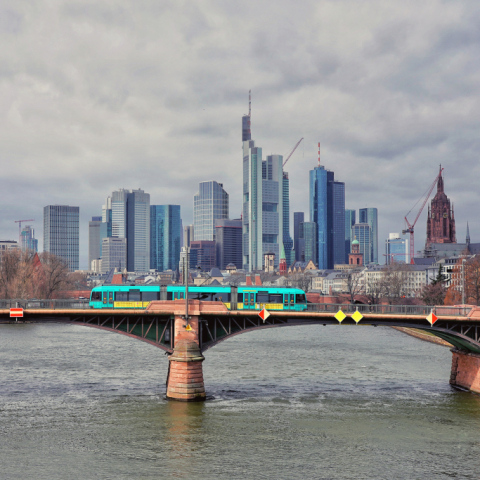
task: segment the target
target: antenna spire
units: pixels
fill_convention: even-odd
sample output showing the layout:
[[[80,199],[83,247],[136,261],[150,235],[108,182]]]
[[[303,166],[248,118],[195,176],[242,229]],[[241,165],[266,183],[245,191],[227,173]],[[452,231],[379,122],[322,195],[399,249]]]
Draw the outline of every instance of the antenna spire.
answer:
[[[318,165],[320,168],[320,142],[318,142]]]
[[[249,114],[248,114],[251,118],[251,90],[249,90]]]

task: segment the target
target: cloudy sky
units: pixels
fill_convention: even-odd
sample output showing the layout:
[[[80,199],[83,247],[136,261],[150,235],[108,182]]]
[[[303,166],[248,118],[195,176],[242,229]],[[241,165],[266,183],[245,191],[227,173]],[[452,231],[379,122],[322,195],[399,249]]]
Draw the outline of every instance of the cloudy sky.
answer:
[[[445,168],[445,189],[455,206],[458,241],[464,241],[467,219],[473,241],[480,241],[479,207],[480,97],[480,3],[469,1],[302,0],[223,1],[107,0],[1,0],[0,5],[0,79],[1,239],[18,239],[18,229],[13,220],[34,218],[41,251],[43,232],[43,206],[50,204],[80,205],[80,267],[87,267],[88,219],[100,213],[105,197],[117,188],[142,188],[151,194],[151,204],[181,204],[184,225],[193,222],[193,197],[201,180],[221,181],[230,196],[230,218],[238,218],[241,208],[241,116],[248,112],[248,90],[252,88],[252,136],[265,153],[288,154],[302,136],[305,140],[287,164],[291,185],[291,211],[308,211],[308,171],[317,164],[316,143],[322,142],[322,163],[334,172],[337,180],[346,182],[346,208],[379,207],[379,245],[390,233],[404,229],[404,216],[434,181],[440,162]],[[416,225],[416,250],[425,243],[425,211]]]

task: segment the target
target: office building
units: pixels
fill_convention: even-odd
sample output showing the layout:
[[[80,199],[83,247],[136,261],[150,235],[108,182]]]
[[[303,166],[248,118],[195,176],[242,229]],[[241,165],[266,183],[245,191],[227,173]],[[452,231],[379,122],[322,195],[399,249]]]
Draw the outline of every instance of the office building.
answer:
[[[352,228],[356,221],[356,211],[351,209],[346,209],[345,212],[345,260],[347,263],[349,259],[349,255],[351,251],[351,242],[353,241],[352,234]]]
[[[38,241],[35,237],[34,229],[31,226],[27,225],[22,228],[20,239],[20,247],[22,251],[26,251],[37,252],[38,250]]]
[[[195,240],[191,242],[189,260],[190,264],[190,268],[193,269],[200,267],[200,270],[208,272],[213,268],[215,268],[216,258],[216,249],[214,241]]]
[[[15,250],[19,248],[19,245],[17,241],[9,240],[3,240],[5,241],[0,241],[0,261],[4,253],[5,254],[10,251]]]
[[[283,223],[283,243],[286,263],[289,267],[293,263],[294,259],[293,242],[290,233],[290,225],[289,220],[290,220],[289,197],[289,178],[287,172],[283,172]]]
[[[79,269],[79,207],[63,205],[49,205],[44,208],[44,236],[43,247],[45,252],[49,252],[59,257],[65,261],[70,271],[74,271]]]
[[[304,261],[304,248],[303,239],[300,235],[300,224],[304,222],[304,212],[294,212],[293,216],[294,224],[294,243],[295,261]]]
[[[112,192],[112,196],[108,198],[105,207],[102,212],[102,218],[106,224],[101,231],[102,242],[105,234],[115,238],[126,238],[127,242],[127,270],[132,272],[135,271],[147,271],[150,267],[150,195],[141,189],[129,191],[121,188],[120,190]],[[111,210],[111,232],[109,232],[108,219],[110,215]]]
[[[214,241],[215,229],[215,221],[218,219],[228,219],[229,215],[229,198],[228,194],[223,188],[223,184],[213,181],[208,181],[199,183],[199,190],[194,197],[194,231],[196,240],[205,240]]]
[[[193,239],[194,241],[194,225],[188,225],[183,227],[183,246],[188,247],[190,247],[190,244]]]
[[[401,238],[398,233],[390,233],[388,238],[385,242],[385,246],[386,264],[388,265],[394,262],[397,263],[409,263],[409,242],[406,238]]]
[[[151,205],[150,210],[150,268],[160,271],[171,270],[176,270],[180,259],[180,244],[181,230],[180,205]]]
[[[359,242],[359,253],[363,255],[363,259],[364,265],[369,265],[372,261],[372,237],[371,228],[368,223],[356,223],[352,228],[352,237]]]
[[[371,229],[371,235],[372,249],[370,257],[372,263],[379,263],[378,260],[378,212],[377,208],[363,208],[359,210],[359,223],[366,223],[370,225]]]
[[[100,250],[101,246],[101,235],[102,217],[92,217],[92,221],[89,221],[88,234],[89,241],[88,246],[88,263],[90,269],[93,260],[101,258]]]
[[[319,165],[310,171],[310,221],[316,223],[317,227],[317,264],[319,269],[326,269],[333,268],[334,264],[345,264],[345,186],[343,182],[336,182],[334,179],[334,172],[325,169],[324,166]]]
[[[300,225],[300,235],[301,243],[303,246],[303,250],[302,257],[299,261],[303,262],[307,262],[311,261],[316,265],[317,251],[316,252],[317,244],[317,227],[315,222],[302,222]]]
[[[242,267],[242,220],[240,219],[233,220],[225,219],[218,219],[216,222],[216,233],[215,237],[216,251],[216,266],[221,270],[225,270],[228,264],[234,264],[238,270]]]
[[[111,269],[117,269],[118,272],[123,272],[127,264],[127,238],[110,237],[102,239],[102,250],[103,254],[101,262],[101,273],[107,273],[111,271]]]

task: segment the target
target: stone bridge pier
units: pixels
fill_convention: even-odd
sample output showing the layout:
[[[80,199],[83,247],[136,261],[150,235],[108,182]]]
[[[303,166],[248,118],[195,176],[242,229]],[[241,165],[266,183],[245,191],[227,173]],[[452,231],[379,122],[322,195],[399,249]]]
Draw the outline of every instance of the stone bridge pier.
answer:
[[[459,350],[455,348],[452,351],[452,366],[450,380],[450,384],[457,387],[471,391],[480,395],[480,355]]]

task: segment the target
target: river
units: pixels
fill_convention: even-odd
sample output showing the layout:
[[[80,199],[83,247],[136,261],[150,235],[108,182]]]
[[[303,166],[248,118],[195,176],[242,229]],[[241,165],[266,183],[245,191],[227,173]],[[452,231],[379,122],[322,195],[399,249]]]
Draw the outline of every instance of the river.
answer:
[[[89,328],[57,324],[0,325],[0,479],[117,479],[454,479],[480,479],[480,396],[456,390],[448,385],[452,357],[448,348],[426,343],[389,328],[358,326],[310,326],[279,328],[243,334],[223,342],[205,353],[204,372],[206,388],[212,399],[204,403],[185,404],[164,400],[167,359],[162,350],[126,337]]]

